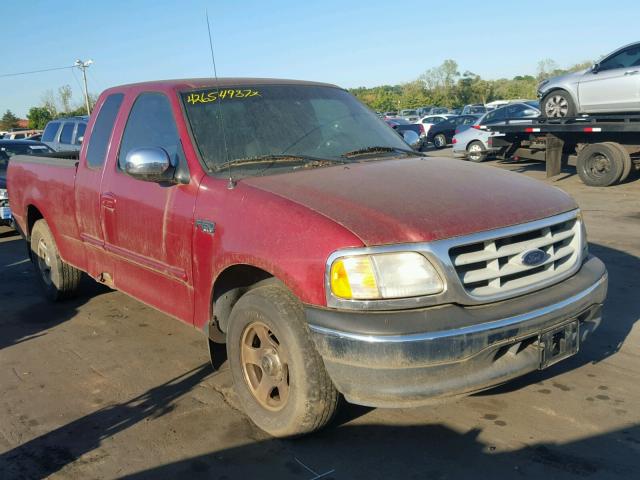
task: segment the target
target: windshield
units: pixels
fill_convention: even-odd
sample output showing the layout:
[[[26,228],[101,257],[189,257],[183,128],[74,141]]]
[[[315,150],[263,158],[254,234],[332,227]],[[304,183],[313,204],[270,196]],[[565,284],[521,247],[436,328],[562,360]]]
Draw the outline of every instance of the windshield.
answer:
[[[182,97],[186,113],[197,147],[206,166],[212,171],[218,170],[221,165],[235,162],[234,168],[241,170],[244,175],[264,173],[264,166],[258,168],[253,164],[242,165],[241,160],[284,155],[344,160],[342,154],[375,146],[408,149],[407,144],[381,120],[346,91],[334,87],[299,85],[257,85],[238,88],[229,87],[183,92]]]

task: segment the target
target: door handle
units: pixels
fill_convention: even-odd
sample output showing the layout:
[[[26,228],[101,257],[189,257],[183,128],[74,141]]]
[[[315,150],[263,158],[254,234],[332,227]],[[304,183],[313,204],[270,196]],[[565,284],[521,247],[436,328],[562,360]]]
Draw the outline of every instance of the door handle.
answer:
[[[116,199],[114,195],[110,193],[105,193],[101,195],[101,206],[109,210],[115,210],[116,206]]]
[[[623,74],[626,76],[629,75],[635,75],[639,73],[640,73],[640,71],[638,70],[635,70],[631,71],[627,71]]]

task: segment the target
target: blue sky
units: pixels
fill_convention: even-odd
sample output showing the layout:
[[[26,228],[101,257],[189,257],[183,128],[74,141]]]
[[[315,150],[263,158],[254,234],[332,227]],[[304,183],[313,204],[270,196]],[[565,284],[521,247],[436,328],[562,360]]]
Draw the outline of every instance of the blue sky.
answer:
[[[623,0],[607,1],[488,1],[385,1],[373,0],[271,1],[167,0],[54,1],[30,0],[28,7],[17,2],[2,6],[3,40],[0,74],[71,65],[78,58],[95,60],[88,72],[89,89],[96,93],[113,85],[155,79],[212,76],[204,10],[210,10],[219,76],[259,76],[318,80],[349,87],[399,83],[415,79],[424,71],[450,57],[458,62],[461,71],[469,70],[489,79],[535,73],[538,60],[549,57],[562,66],[596,58],[624,44],[639,40],[636,33],[640,2]],[[80,71],[63,70],[16,77],[0,77],[0,113],[8,109],[24,117],[29,107],[39,104],[44,91],[68,84],[74,89],[74,102],[81,103]]]

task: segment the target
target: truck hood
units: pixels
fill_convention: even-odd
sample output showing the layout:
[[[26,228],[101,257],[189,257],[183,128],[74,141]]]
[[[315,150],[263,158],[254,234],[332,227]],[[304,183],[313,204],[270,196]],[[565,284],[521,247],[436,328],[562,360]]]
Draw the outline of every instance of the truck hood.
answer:
[[[399,243],[433,241],[537,220],[577,208],[575,203],[565,192],[522,175],[497,168],[444,158],[417,157],[404,159],[373,161],[299,171],[290,173],[243,179],[243,183],[280,196],[316,211],[342,225],[360,238],[366,246]]]

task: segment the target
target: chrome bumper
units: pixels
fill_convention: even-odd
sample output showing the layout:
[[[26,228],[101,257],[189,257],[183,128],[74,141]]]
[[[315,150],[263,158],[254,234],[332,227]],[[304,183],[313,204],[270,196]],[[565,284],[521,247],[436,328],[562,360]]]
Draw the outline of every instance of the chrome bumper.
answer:
[[[520,313],[490,321],[434,331],[396,335],[368,334],[342,331],[309,323],[309,328],[316,346],[336,387],[353,403],[374,406],[399,407],[428,403],[434,397],[456,395],[485,389],[539,368],[540,354],[537,339],[541,333],[571,321],[579,320],[581,343],[600,325],[602,307],[607,291],[607,275],[603,263],[592,257],[589,276],[597,275],[597,280],[584,289],[584,282],[574,281],[581,289],[558,301]],[[544,300],[554,286],[531,295]],[[518,299],[512,299],[510,307],[518,306]]]

